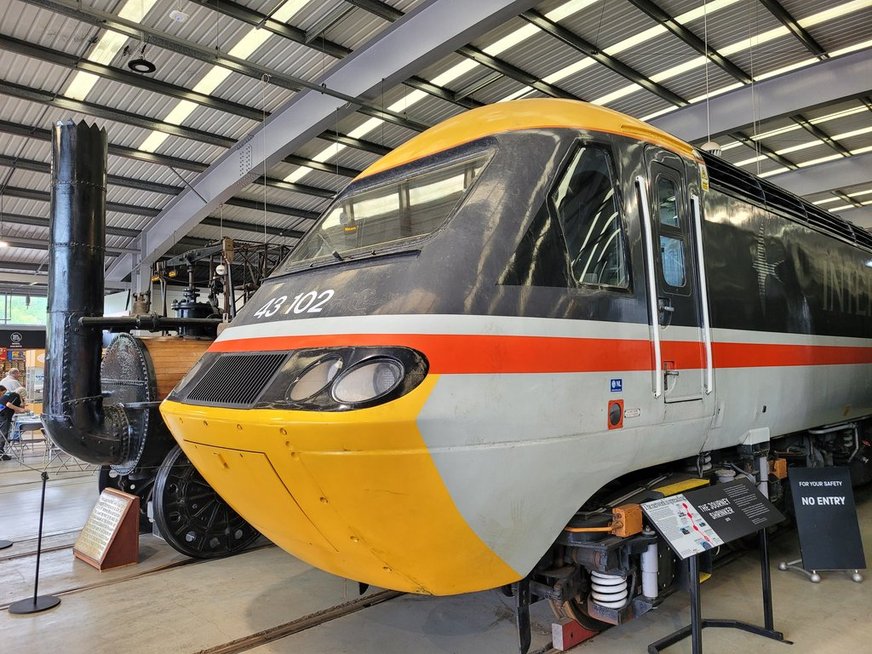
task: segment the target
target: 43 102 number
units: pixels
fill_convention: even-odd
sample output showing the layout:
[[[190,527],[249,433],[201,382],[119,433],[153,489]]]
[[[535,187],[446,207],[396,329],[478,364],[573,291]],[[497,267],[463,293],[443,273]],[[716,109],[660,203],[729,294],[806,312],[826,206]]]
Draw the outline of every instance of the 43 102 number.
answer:
[[[334,289],[329,289],[319,292],[314,290],[296,295],[289,304],[287,294],[271,298],[252,315],[259,319],[272,317],[282,310],[284,315],[290,314],[317,313],[321,312],[324,306],[334,295]]]

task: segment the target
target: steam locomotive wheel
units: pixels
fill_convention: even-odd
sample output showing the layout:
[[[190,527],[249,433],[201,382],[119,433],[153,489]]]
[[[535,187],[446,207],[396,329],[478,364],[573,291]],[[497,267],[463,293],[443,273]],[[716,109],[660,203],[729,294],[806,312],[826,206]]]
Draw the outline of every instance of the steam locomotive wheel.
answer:
[[[137,495],[140,499],[139,533],[149,533],[153,530],[147,514],[147,507],[154,481],[154,477],[135,480],[131,480],[127,477],[118,475],[108,466],[102,466],[99,471],[98,482],[98,489],[100,493],[107,488],[113,488],[129,494]]]
[[[242,551],[259,537],[259,533],[233,510],[200,475],[177,445],[171,450],[158,470],[153,495],[154,518],[162,536],[178,551],[191,557],[207,559],[228,556]]]

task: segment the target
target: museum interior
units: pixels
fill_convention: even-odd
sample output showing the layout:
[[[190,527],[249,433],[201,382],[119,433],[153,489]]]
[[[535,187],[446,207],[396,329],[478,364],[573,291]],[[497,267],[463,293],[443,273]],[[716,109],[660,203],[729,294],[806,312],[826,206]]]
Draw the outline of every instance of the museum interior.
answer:
[[[84,654],[551,654],[863,652],[872,640],[867,564],[872,545],[872,0],[0,0],[0,652]]]

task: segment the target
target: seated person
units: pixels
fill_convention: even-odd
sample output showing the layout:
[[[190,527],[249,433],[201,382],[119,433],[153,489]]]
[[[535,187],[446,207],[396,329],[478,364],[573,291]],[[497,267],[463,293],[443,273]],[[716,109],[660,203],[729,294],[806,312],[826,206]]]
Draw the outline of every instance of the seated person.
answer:
[[[0,386],[3,390],[3,394],[0,397],[0,433],[3,437],[0,441],[0,460],[10,460],[11,456],[5,453],[3,449],[10,436],[12,421],[13,416],[17,413],[22,413],[26,412],[24,405],[24,387],[20,388],[13,392],[5,389],[5,387]]]

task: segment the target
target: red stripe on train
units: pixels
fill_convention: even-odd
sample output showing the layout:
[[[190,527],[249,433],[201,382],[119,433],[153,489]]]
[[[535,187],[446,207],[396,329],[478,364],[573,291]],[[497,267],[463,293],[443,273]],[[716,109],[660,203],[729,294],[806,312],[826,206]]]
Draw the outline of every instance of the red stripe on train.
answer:
[[[715,368],[756,367],[827,365],[866,364],[872,363],[872,347],[770,344],[714,343],[712,348]]]
[[[407,346],[426,353],[433,373],[542,373],[650,370],[652,366],[651,342],[646,340],[599,339],[490,335],[376,334],[341,334],[252,338],[218,341],[209,350],[215,352],[240,352],[289,350],[315,347],[383,345]],[[715,368],[864,364],[872,363],[872,347],[729,343],[713,343],[713,355]],[[701,368],[704,364],[701,342],[664,341],[662,345],[663,360],[673,361],[676,369]]]
[[[431,372],[442,374],[579,372],[584,371],[634,370],[650,370],[652,359],[650,342],[645,340],[589,339],[522,336],[403,334],[345,334],[329,335],[250,338],[215,342],[209,349],[213,352],[234,352],[288,350],[315,347],[346,346],[406,346],[423,352],[428,358]],[[690,350],[699,349],[698,344],[690,343]],[[689,359],[700,361],[698,356]]]

